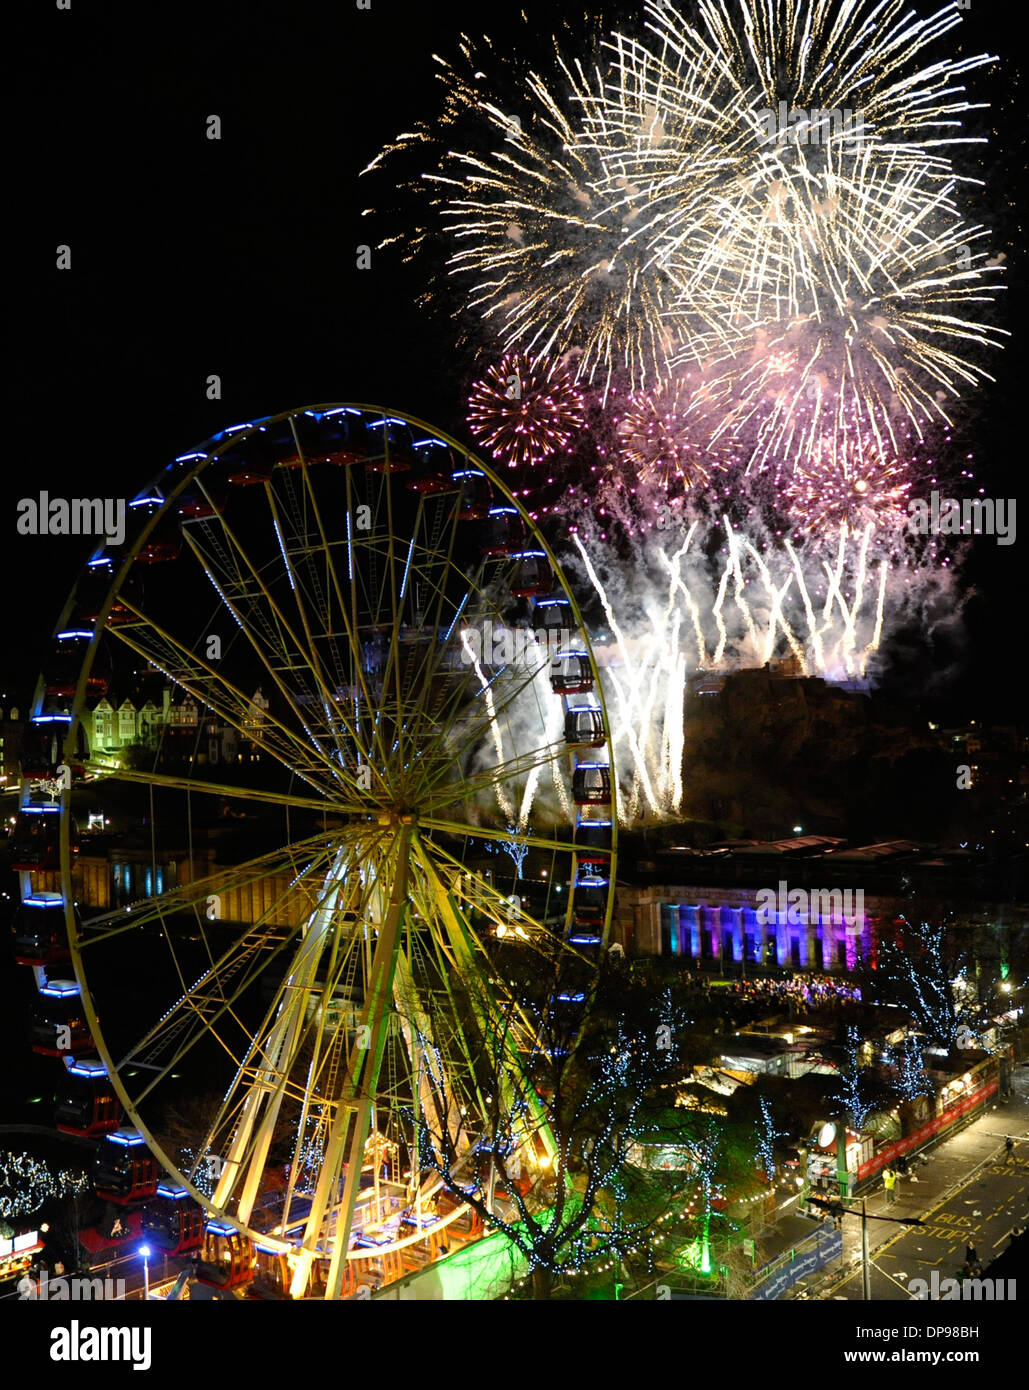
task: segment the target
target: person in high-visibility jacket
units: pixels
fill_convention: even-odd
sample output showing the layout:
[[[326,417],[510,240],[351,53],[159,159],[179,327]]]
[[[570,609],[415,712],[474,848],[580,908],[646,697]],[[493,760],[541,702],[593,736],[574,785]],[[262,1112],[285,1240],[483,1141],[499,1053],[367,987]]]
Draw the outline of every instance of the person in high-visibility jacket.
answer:
[[[895,1200],[895,1187],[897,1175],[891,1168],[887,1167],[883,1172],[883,1182],[886,1195],[886,1200],[887,1204],[892,1204]]]

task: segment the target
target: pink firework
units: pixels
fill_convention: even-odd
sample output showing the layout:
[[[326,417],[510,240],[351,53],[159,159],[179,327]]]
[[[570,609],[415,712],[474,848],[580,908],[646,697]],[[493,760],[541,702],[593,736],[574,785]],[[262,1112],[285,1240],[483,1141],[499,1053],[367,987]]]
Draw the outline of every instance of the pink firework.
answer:
[[[704,489],[711,484],[713,474],[722,470],[730,462],[711,442],[710,424],[704,398],[685,377],[678,377],[653,390],[633,393],[615,420],[621,460],[641,482],[654,484],[673,496]]]
[[[907,520],[906,504],[912,481],[911,460],[886,453],[873,441],[864,440],[857,430],[835,436],[823,436],[816,448],[796,460],[783,487],[795,530],[814,539],[835,540],[844,525],[852,532],[862,531],[870,524],[880,531],[897,528]]]
[[[563,366],[556,362],[549,363],[515,352],[504,355],[500,363],[488,369],[484,377],[473,384],[468,398],[467,421],[472,434],[491,452],[492,456],[512,469],[532,468],[554,454],[568,448],[585,425],[584,403],[582,395]]]

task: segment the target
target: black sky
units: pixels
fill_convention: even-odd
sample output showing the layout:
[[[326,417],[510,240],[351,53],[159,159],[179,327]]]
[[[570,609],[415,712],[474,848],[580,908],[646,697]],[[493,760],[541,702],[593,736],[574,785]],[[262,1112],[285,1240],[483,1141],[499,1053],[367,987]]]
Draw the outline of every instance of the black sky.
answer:
[[[16,536],[16,501],[46,488],[55,495],[132,496],[175,455],[226,425],[317,401],[348,400],[393,406],[451,429],[460,426],[460,381],[447,328],[413,305],[422,282],[395,254],[377,254],[367,272],[355,268],[355,246],[372,238],[361,210],[373,196],[357,173],[388,139],[437,107],[432,51],[455,55],[460,33],[488,31],[501,46],[526,33],[513,0],[481,4],[374,1],[366,12],[351,1],[266,3],[184,0],[165,6],[74,0],[66,13],[49,0],[21,1],[7,19],[19,28],[8,50],[14,117],[7,190],[13,367],[0,486],[5,640],[0,648],[1,687],[26,697],[59,610],[90,547],[83,540]],[[993,362],[999,382],[984,394],[973,428],[980,480],[992,494],[1014,495],[1022,473],[1024,255],[1016,200],[1024,153],[1024,88],[1009,8],[976,2],[965,14],[963,48],[1002,54],[998,68],[974,77],[976,91],[993,102],[984,204],[1009,268],[1004,323],[1014,334],[1013,347]],[[895,673],[900,688],[923,693],[943,666],[962,673],[946,687],[952,712],[1012,718],[1023,708],[1016,672],[1025,590],[1021,539],[1006,549],[984,540],[974,553],[967,580],[975,589],[962,630],[934,648],[911,643]],[[556,9],[526,5],[543,53]],[[72,245],[72,271],[54,269],[59,243]],[[222,140],[204,138],[209,114],[222,117]],[[221,376],[222,400],[205,399],[206,378]],[[402,213],[393,232],[407,235]],[[639,12],[638,4],[604,12]]]

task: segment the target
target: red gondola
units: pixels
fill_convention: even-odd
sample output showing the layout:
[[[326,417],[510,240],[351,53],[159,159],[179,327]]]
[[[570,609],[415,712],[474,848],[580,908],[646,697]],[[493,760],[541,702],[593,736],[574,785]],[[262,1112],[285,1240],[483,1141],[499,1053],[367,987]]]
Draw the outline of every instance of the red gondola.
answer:
[[[105,1066],[99,1059],[77,1059],[67,1070],[56,1096],[55,1116],[57,1129],[63,1133],[86,1137],[91,1137],[116,1130],[120,1122],[120,1107]]]
[[[94,1160],[93,1171],[94,1188],[97,1196],[118,1205],[128,1205],[155,1195],[158,1178],[157,1161],[147,1148],[144,1137],[137,1129],[125,1128],[108,1133],[101,1142]]]
[[[73,620],[75,625],[95,625],[118,568],[115,557],[106,553],[89,562],[89,572],[77,591]],[[138,607],[141,599],[141,588],[138,574],[130,573],[121,583],[118,594],[105,619],[105,626],[115,627],[140,620],[127,608],[128,603]]]
[[[60,868],[59,826],[60,807],[56,805],[31,805],[22,807],[17,814],[16,823],[11,833],[10,866],[18,872],[53,871]],[[78,852],[78,831],[73,821],[71,827],[70,851],[73,858]]]
[[[219,1221],[208,1221],[204,1229],[200,1258],[197,1264],[197,1277],[200,1282],[218,1288],[233,1288],[249,1284],[253,1276],[254,1253],[251,1241],[232,1226]]]
[[[576,854],[581,865],[605,865],[609,862],[611,849],[612,826],[610,821],[580,821],[576,831]]]
[[[61,894],[53,892],[36,892],[25,898],[16,911],[13,925],[14,939],[14,958],[17,964],[49,967],[66,962],[70,959],[67,936],[64,900]]]
[[[553,570],[549,560],[542,551],[524,551],[515,556],[516,563],[510,584],[510,594],[515,597],[533,597],[551,592],[554,581]]]
[[[177,506],[178,516],[185,522],[206,518],[219,514],[224,510],[226,499],[224,494],[207,489],[202,493],[199,488],[190,487],[180,495]]]
[[[92,628],[72,628],[58,633],[51,653],[44,662],[43,678],[44,692],[46,696],[70,699],[76,694],[79,675],[84,657],[93,636]],[[87,697],[100,697],[108,691],[109,682],[102,673],[94,669],[85,682],[85,693]]]
[[[493,502],[493,489],[485,474],[475,469],[463,469],[453,472],[452,479],[460,488],[457,516],[459,520],[485,520],[489,517]]]
[[[325,463],[340,466],[361,462],[367,459],[371,449],[371,440],[362,412],[353,407],[344,407],[325,412],[305,412],[293,418],[299,437],[303,461],[310,465]],[[301,460],[298,456],[285,462],[286,467],[301,467]]]
[[[487,557],[501,557],[515,555],[524,548],[527,533],[525,521],[515,508],[508,506],[498,506],[490,510],[484,531],[482,550],[483,555]]]
[[[537,597],[533,607],[533,626],[551,633],[564,631],[570,633],[577,627],[569,599],[563,595],[550,594],[544,597]]]
[[[27,781],[55,781],[58,777],[57,768],[65,763],[64,748],[72,716],[64,710],[53,708],[60,701],[49,699],[37,714],[32,717],[22,746],[20,758],[21,776]],[[81,722],[76,731],[74,752],[68,764],[74,782],[85,776],[84,762],[89,756],[88,742]]]
[[[607,907],[609,886],[607,880],[592,876],[583,876],[576,882],[573,909],[573,926],[584,928],[602,923]]]
[[[50,980],[40,990],[32,1011],[31,1044],[33,1052],[42,1055],[58,1057],[91,1050],[93,1044],[81,1002],[80,988],[76,982],[67,980]]]
[[[164,1255],[175,1255],[200,1249],[203,1241],[204,1214],[202,1208],[191,1196],[186,1188],[162,1180],[157,1185],[155,1196],[146,1203],[142,1211],[142,1232],[151,1244]]]
[[[390,473],[410,470],[417,461],[411,430],[407,422],[395,417],[387,417],[367,424],[366,428],[369,441],[369,453],[374,456],[367,466],[373,472]]]
[[[451,448],[443,440],[429,439],[418,442],[414,447],[414,453],[418,463],[418,472],[405,485],[408,489],[423,495],[451,493],[457,491],[459,485],[455,480],[453,474],[457,461]]]
[[[273,476],[277,461],[265,438],[258,431],[240,440],[218,458],[216,466],[219,474],[230,484],[237,487],[264,484]]]
[[[562,695],[593,692],[593,674],[588,655],[584,652],[563,652],[557,654],[551,662],[550,675],[551,688],[557,694]]]
[[[176,518],[170,517],[159,522],[141,547],[136,558],[139,563],[149,565],[168,562],[177,558],[182,550],[182,539]]]

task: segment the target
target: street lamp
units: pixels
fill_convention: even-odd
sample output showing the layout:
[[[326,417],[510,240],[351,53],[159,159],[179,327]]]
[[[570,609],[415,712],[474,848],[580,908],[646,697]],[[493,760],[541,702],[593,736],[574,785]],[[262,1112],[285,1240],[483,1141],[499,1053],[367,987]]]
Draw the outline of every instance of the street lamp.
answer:
[[[822,1209],[829,1215],[839,1218],[846,1216],[858,1216],[861,1221],[861,1239],[863,1299],[867,1301],[871,1300],[871,1281],[870,1276],[871,1264],[868,1241],[868,1222],[869,1218],[866,1207],[866,1199],[862,1198],[860,1212],[854,1207],[845,1207],[841,1202],[814,1197],[809,1199],[812,1205]],[[878,1216],[871,1218],[893,1224],[922,1227],[926,1224],[923,1219],[914,1217],[894,1217]]]
[[[150,1253],[150,1247],[145,1244],[139,1247],[139,1254],[143,1255],[144,1263],[144,1300],[149,1301],[149,1274],[148,1261]]]

